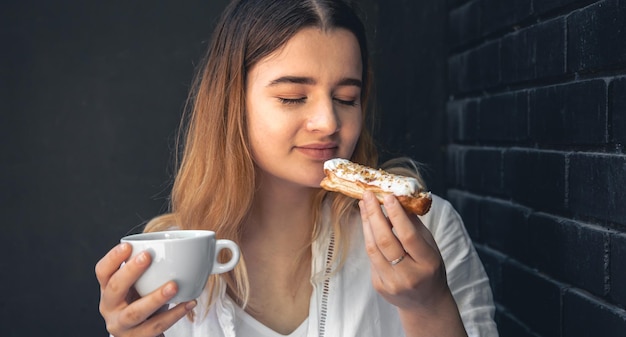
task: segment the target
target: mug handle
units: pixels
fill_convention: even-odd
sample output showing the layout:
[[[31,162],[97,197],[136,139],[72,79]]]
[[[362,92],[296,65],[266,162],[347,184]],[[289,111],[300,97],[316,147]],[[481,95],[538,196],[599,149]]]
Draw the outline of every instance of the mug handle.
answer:
[[[234,242],[230,240],[220,239],[216,241],[215,259],[211,273],[212,274],[218,274],[222,273],[227,272],[233,269],[239,261],[240,257],[240,251],[238,245]],[[219,263],[217,260],[218,255],[222,249],[228,249],[231,251],[232,255],[231,259],[225,263]]]

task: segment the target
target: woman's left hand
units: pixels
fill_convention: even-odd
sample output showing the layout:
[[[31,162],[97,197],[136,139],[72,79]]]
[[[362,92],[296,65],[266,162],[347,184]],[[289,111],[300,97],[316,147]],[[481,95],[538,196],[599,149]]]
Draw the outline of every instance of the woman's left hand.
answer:
[[[378,201],[371,192],[366,192],[359,204],[363,227],[366,250],[371,262],[371,276],[374,288],[390,303],[398,307],[406,331],[412,329],[406,325],[420,325],[424,329],[424,322],[417,322],[412,318],[423,317],[429,325],[437,323],[429,320],[436,316],[439,324],[434,324],[434,330],[451,328],[460,334],[451,335],[464,335],[458,310],[447,284],[445,266],[437,245],[432,235],[417,216],[406,212],[396,198],[392,195],[385,196],[384,205],[387,216],[383,213]],[[406,322],[405,317],[411,317],[412,322]],[[444,333],[437,335],[448,335]]]

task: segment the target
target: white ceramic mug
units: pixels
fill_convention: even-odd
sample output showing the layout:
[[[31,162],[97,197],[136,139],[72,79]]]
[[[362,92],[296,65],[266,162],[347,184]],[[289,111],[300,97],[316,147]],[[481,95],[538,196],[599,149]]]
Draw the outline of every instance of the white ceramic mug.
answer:
[[[151,265],[141,276],[134,285],[139,295],[143,297],[156,290],[169,281],[175,281],[178,286],[178,293],[168,303],[176,303],[188,301],[198,298],[203,290],[210,274],[217,274],[227,272],[233,269],[239,261],[240,251],[236,243],[230,240],[216,239],[214,232],[202,230],[174,230],[170,231],[155,232],[130,235],[122,238],[121,242],[129,243],[132,247],[132,254],[129,259],[146,250],[152,257]],[[229,249],[232,254],[230,261],[223,263],[217,262],[217,256],[222,249]]]

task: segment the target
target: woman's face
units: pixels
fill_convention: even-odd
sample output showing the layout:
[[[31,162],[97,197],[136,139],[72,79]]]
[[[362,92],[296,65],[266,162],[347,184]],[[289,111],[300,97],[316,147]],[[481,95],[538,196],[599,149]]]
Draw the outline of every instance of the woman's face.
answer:
[[[359,45],[354,35],[346,29],[334,29],[325,32],[317,28],[305,28],[292,37],[282,48],[263,59],[251,68],[247,76],[246,101],[247,125],[252,154],[264,181],[270,180],[317,188],[323,177],[323,162],[334,157],[350,158],[357,142],[362,127],[361,90],[362,65]]]

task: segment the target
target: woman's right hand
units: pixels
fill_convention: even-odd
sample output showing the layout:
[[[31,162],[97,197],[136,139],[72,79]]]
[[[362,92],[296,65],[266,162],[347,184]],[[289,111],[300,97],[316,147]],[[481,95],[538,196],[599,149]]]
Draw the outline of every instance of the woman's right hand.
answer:
[[[152,337],[159,336],[196,306],[195,300],[178,304],[167,311],[167,301],[173,297],[178,291],[176,283],[171,281],[145,297],[139,298],[132,286],[151,263],[151,256],[146,252],[142,252],[126,263],[122,269],[121,264],[128,259],[131,254],[132,248],[127,242],[118,245],[106,254],[95,266],[96,277],[100,285],[101,295],[99,309],[105,321],[108,332],[115,337]]]

